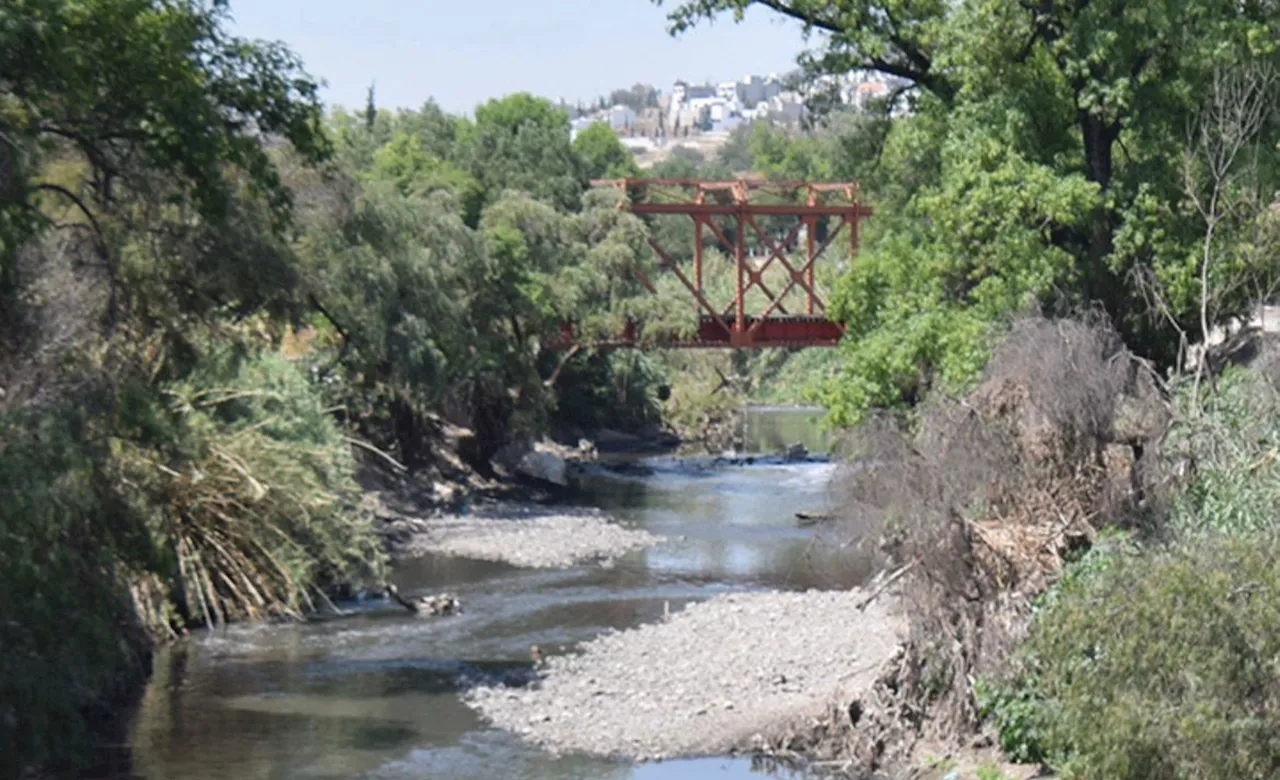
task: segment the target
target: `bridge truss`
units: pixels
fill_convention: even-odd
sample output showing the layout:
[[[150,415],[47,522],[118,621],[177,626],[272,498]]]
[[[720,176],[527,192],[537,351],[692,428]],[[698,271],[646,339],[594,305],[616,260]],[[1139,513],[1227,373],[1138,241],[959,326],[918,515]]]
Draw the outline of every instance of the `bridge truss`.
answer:
[[[843,233],[849,242],[850,258],[857,256],[860,220],[874,212],[860,201],[858,185],[851,183],[782,182],[747,178],[725,181],[686,179],[630,178],[592,181],[593,186],[617,188],[624,196],[618,207],[638,215],[673,215],[690,217],[696,227],[691,276],[651,234],[648,240],[662,267],[672,272],[689,292],[700,313],[700,325],[694,337],[638,341],[633,323],[616,340],[592,346],[627,347],[804,347],[835,346],[843,333],[843,326],[827,317],[826,304],[816,285],[814,269],[816,262]],[[704,286],[704,239],[708,234],[730,254],[737,272],[734,299],[723,306],[711,301]],[[774,222],[793,220],[790,230],[780,241],[759,222],[766,217]],[[776,294],[764,277],[776,261],[785,273],[787,280]],[[803,292],[803,311],[790,312],[783,300],[796,288]],[[748,255],[748,237],[754,235],[768,256],[760,263]],[[755,288],[764,293],[764,308],[750,311],[746,296]],[[796,263],[787,257],[803,233],[804,257]],[[652,292],[657,292],[652,282],[636,269],[639,281]],[[566,343],[573,342],[573,327],[566,326],[562,335]],[[819,244],[819,221],[825,222],[826,234]]]

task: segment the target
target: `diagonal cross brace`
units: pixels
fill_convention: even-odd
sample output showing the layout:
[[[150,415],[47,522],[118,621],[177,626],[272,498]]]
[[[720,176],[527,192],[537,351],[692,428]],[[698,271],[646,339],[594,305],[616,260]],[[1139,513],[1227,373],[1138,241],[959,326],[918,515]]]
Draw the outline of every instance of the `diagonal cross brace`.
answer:
[[[847,222],[846,218],[840,222],[827,238],[823,244],[808,260],[806,264],[800,271],[796,271],[782,256],[777,257],[791,274],[791,279],[783,290],[782,296],[786,295],[797,284],[808,290],[825,313],[825,305],[805,280],[804,276],[822,254],[833,242]],[[769,315],[780,305],[781,298],[774,300],[761,317],[748,331],[754,333]],[[755,224],[753,219],[748,218],[752,225],[767,243],[772,243]]]
[[[758,286],[772,301],[777,298],[763,280],[763,275],[773,258],[771,257],[760,269],[754,270],[749,267],[745,268],[749,281],[743,291],[744,295],[753,286]],[[731,252],[735,251],[735,246],[715,223],[706,218],[705,223],[724,247]],[[798,224],[793,233],[784,244],[790,242],[799,231]],[[790,314],[784,306],[779,306],[779,310],[784,314]],[[731,308],[737,303],[730,303]]]
[[[777,307],[771,305],[769,312],[781,306],[780,301],[797,283],[801,286],[825,312],[825,305],[821,298],[804,277],[808,271],[831,243],[844,225],[844,220],[840,223],[827,239],[819,250],[809,257],[805,265],[798,271],[791,265],[784,255],[785,242],[780,248],[760,227],[752,215],[747,215],[747,221],[771,252],[770,262],[776,258],[787,270],[791,278],[788,284],[784,289],[782,295],[774,299]],[[797,233],[801,223],[792,231]]]
[[[677,265],[657,243],[652,237],[647,237],[648,244],[658,256],[663,265],[673,271],[684,285],[693,295],[703,309],[725,330],[726,334],[731,332],[719,314],[706,299],[702,292],[695,287]]]

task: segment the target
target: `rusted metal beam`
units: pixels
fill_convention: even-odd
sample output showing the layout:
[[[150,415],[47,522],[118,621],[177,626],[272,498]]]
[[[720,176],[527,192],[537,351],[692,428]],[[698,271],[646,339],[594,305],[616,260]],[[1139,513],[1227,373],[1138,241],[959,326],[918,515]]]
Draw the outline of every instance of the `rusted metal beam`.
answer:
[[[703,317],[696,333],[688,338],[671,335],[655,335],[643,340],[637,339],[634,324],[629,324],[617,338],[584,343],[578,339],[575,329],[570,325],[563,325],[557,337],[548,340],[543,345],[549,349],[561,349],[576,345],[597,349],[650,348],[723,348],[736,346],[750,348],[835,347],[845,331],[841,325],[818,317],[801,317],[771,318],[762,321],[754,316],[748,316],[746,321],[752,326],[761,325],[751,333],[748,343],[734,344],[733,335],[727,330],[732,318]]]
[[[741,211],[755,215],[770,216],[844,216],[852,218],[867,217],[874,215],[870,207],[858,205],[823,205],[811,206],[803,204],[760,204],[756,203],[741,205],[727,204],[659,203],[637,202],[626,208],[636,214],[702,216],[727,215],[736,215]]]

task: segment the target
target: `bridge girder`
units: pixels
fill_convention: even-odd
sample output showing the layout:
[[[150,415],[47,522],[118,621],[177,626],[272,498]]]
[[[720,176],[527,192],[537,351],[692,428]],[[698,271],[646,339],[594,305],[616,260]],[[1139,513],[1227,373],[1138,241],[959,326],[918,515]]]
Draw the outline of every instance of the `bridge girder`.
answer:
[[[662,267],[674,273],[693,298],[701,317],[698,332],[693,338],[659,337],[637,340],[634,322],[618,338],[589,344],[598,347],[778,347],[835,346],[843,332],[843,325],[826,317],[826,303],[816,287],[814,265],[841,233],[847,229],[851,259],[858,253],[860,220],[873,214],[873,209],[861,203],[859,185],[849,182],[818,183],[770,180],[758,177],[743,177],[730,181],[687,179],[631,178],[592,181],[592,186],[616,188],[622,195],[618,208],[639,215],[685,215],[694,221],[695,235],[692,279],[651,235],[648,240]],[[703,285],[704,233],[709,231],[719,245],[732,254],[736,272],[735,299],[727,310],[718,310],[708,299]],[[796,217],[792,231],[779,243],[757,222],[757,217]],[[786,270],[787,282],[777,295],[766,285],[764,274],[776,260]],[[748,261],[746,243],[750,229],[770,255],[758,268]],[[797,287],[803,292],[805,311],[801,316],[789,313],[783,303],[787,295]],[[787,250],[805,228],[805,258],[796,266],[787,258]],[[769,303],[762,312],[747,312],[746,294],[758,287]],[[566,325],[551,347],[578,343],[571,325]],[[827,238],[819,245],[816,239],[818,220],[829,219]],[[638,268],[632,271],[652,293],[657,290]],[[717,219],[732,218],[732,239]]]

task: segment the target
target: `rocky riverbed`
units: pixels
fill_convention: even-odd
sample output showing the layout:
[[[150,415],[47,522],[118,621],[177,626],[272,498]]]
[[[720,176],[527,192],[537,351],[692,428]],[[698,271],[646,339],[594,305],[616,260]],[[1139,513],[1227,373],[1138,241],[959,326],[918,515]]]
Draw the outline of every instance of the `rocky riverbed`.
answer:
[[[384,532],[393,538],[397,555],[404,557],[431,554],[504,562],[517,566],[537,568],[562,568],[588,562],[606,563],[633,549],[665,542],[663,537],[642,530],[623,527],[600,510],[500,502],[493,502],[461,510],[424,512],[421,516],[401,509],[392,510],[384,505],[377,511],[384,521]]]
[[[605,514],[589,510],[513,506],[490,508],[476,514],[438,516],[422,522],[421,528],[401,548],[402,554],[411,555],[428,553],[482,560],[502,561],[517,566],[540,568],[561,568],[590,561],[606,564],[630,550],[663,542],[664,538],[641,530],[628,529],[616,524]]]
[[[691,605],[661,622],[602,636],[581,646],[579,654],[550,658],[531,688],[484,687],[473,690],[466,701],[492,722],[550,750],[639,759],[721,754],[748,745],[754,735],[801,716],[820,713],[836,697],[849,701],[871,686],[880,668],[897,651],[903,624],[896,604],[887,593],[860,610],[867,595],[858,589],[845,591],[778,592],[731,594]]]

